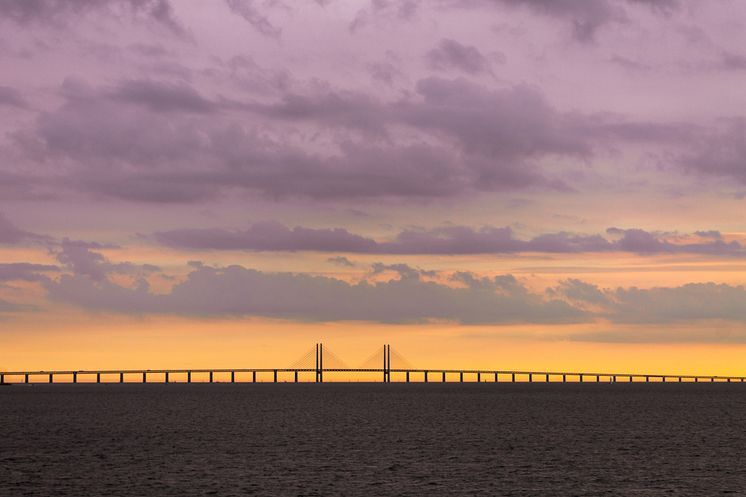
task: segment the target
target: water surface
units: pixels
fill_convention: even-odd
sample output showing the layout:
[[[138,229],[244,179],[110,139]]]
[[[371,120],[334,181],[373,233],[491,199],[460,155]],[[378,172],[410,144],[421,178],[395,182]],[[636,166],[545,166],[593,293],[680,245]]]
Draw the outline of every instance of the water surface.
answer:
[[[625,495],[746,495],[746,385],[734,384],[552,384],[231,384],[19,385],[0,389],[0,496],[366,495]]]

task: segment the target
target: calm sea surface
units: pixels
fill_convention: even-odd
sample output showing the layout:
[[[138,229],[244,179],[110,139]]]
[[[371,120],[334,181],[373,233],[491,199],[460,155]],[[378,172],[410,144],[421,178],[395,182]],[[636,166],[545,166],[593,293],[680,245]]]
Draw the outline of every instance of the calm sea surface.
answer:
[[[41,385],[0,387],[0,497],[25,496],[358,495],[554,495],[563,496],[746,495],[746,384],[548,385],[326,384],[186,385]]]

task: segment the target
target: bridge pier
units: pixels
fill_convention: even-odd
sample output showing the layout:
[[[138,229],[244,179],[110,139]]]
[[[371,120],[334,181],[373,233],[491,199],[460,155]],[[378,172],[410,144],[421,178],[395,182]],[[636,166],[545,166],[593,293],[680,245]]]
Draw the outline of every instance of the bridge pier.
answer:
[[[579,382],[582,383],[584,382],[583,375],[584,374],[579,374]]]
[[[424,371],[424,382],[427,383],[428,383],[428,371],[426,371],[428,370]]]
[[[119,381],[120,383],[124,383],[124,373],[121,373],[120,371],[119,376]]]
[[[73,382],[74,384],[77,383],[77,372],[73,372]]]
[[[147,374],[146,372],[142,372],[142,383],[147,383]]]
[[[649,376],[645,376],[645,381],[646,383],[649,382]]]
[[[597,383],[600,382],[600,375],[596,375],[596,381]]]
[[[298,371],[295,371],[294,374],[294,382],[297,383],[298,383]]]
[[[409,383],[410,381],[410,372],[408,371],[406,371],[406,382]]]
[[[53,382],[53,374],[51,373],[49,373],[48,377],[48,381],[51,385]]]
[[[617,378],[615,374],[613,377],[612,375],[612,382],[615,383],[617,382]]]
[[[5,375],[1,373],[0,374],[0,384],[4,384],[5,382]]]
[[[548,384],[550,381],[550,376],[551,375],[547,374],[545,376],[545,380]]]
[[[699,381],[699,377],[695,377],[694,380],[695,383],[698,383]]]
[[[445,383],[446,383],[446,373],[444,370],[442,373],[442,382]]]
[[[566,383],[566,374],[563,374],[562,377],[562,382],[565,383]]]
[[[235,371],[231,371],[231,383],[235,383]]]
[[[276,383],[278,382],[278,373],[276,369],[273,372],[273,382]]]
[[[661,377],[663,383],[666,383],[666,377],[664,376]]]
[[[497,383],[498,383],[498,374],[496,371],[494,374],[494,382]]]
[[[713,378],[712,376],[710,379],[710,382],[714,382],[715,380],[714,376]]]
[[[101,383],[101,374],[100,372],[96,374],[96,383],[99,384]]]
[[[256,383],[256,371],[253,371],[252,374],[252,382],[255,383]]]
[[[481,372],[478,371],[477,374],[477,382],[480,383],[481,383]]]
[[[515,383],[516,381],[515,373],[511,373],[511,377],[512,383]]]
[[[462,384],[464,380],[463,377],[464,374],[463,371],[460,371],[459,374],[459,380]]]
[[[30,381],[29,376],[30,375],[26,374],[24,376],[24,381],[27,385]]]
[[[213,371],[209,371],[209,383],[213,383]]]
[[[531,373],[529,373],[528,377],[528,381],[529,383],[533,382],[533,374]]]
[[[633,376],[630,375],[629,378],[629,382],[632,383],[633,381]]]
[[[191,375],[192,377],[192,373],[191,371],[187,371],[187,383],[191,383],[192,380]]]
[[[678,378],[678,382],[681,383],[682,381],[682,377],[679,376]]]
[[[167,370],[165,373],[165,383],[169,384],[168,383],[170,382],[169,373]]]

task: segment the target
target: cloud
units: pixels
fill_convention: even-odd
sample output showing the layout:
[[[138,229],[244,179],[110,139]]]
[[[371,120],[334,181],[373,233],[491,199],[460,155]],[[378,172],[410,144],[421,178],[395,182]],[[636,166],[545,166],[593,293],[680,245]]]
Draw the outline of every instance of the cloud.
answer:
[[[197,249],[241,250],[298,251],[296,250],[314,251],[369,252],[374,251],[377,242],[351,233],[344,229],[313,229],[298,227],[290,229],[280,223],[272,222],[259,222],[242,231],[231,231],[219,229],[189,229],[157,232],[152,236],[160,243],[173,247]]]
[[[26,101],[23,97],[20,92],[13,88],[5,86],[0,86],[0,105],[3,105],[23,109],[27,109],[28,105]]]
[[[135,279],[132,286],[114,283],[108,275],[141,269],[129,263],[113,264],[99,254],[84,253],[85,263],[65,261],[72,273],[66,273],[55,279],[41,279],[51,299],[82,307],[90,311],[141,314],[154,313],[193,316],[231,316],[252,315],[306,321],[333,321],[356,320],[392,323],[408,323],[446,320],[466,324],[488,324],[535,323],[556,324],[582,322],[604,319],[617,324],[665,324],[722,321],[746,324],[746,287],[714,283],[691,283],[676,287],[602,289],[596,285],[575,279],[567,280],[541,293],[530,290],[511,274],[487,277],[468,272],[458,272],[447,275],[402,264],[373,264],[369,277],[354,284],[334,278],[295,273],[268,273],[238,266],[213,267],[198,263],[189,264],[192,269],[185,279],[166,292],[153,293],[143,273]],[[14,275],[33,274],[41,268],[9,268]]]
[[[541,234],[529,239],[515,238],[512,228],[486,226],[476,229],[465,226],[449,226],[430,229],[405,229],[389,240],[380,241],[350,232],[344,228],[318,229],[297,226],[291,229],[277,222],[259,222],[244,230],[206,229],[195,228],[154,232],[152,238],[159,243],[175,248],[205,250],[302,251],[337,252],[383,254],[437,254],[441,255],[519,253],[584,253],[627,252],[639,254],[682,253],[730,256],[745,256],[746,250],[738,241],[725,242],[717,231],[696,232],[690,241],[673,240],[675,236],[638,229],[609,228],[605,237],[598,234],[581,234],[562,232]]]
[[[43,236],[22,230],[17,227],[0,212],[0,244],[7,244],[11,245],[29,241],[38,241],[48,238]]]
[[[734,286],[710,282],[704,283],[690,283],[677,287],[631,288],[601,289],[593,285],[572,280],[563,284],[558,291],[573,301],[583,303],[600,304],[602,311],[598,314],[616,323],[637,324],[660,324],[718,320],[738,322],[746,322],[746,288],[740,285]]]
[[[374,268],[377,273],[390,269],[396,272],[400,277],[383,281],[350,283],[333,278],[292,273],[266,273],[237,266],[218,268],[197,264],[184,281],[175,285],[168,293],[153,293],[144,279],[138,280],[135,287],[127,287],[114,283],[107,278],[98,279],[87,274],[64,274],[59,279],[45,283],[50,298],[79,306],[91,311],[140,314],[151,313],[176,314],[192,316],[227,316],[252,315],[306,321],[337,321],[354,320],[393,323],[408,323],[444,320],[469,324],[546,323],[583,321],[588,318],[580,311],[561,301],[530,292],[511,276],[482,279],[482,285],[454,287],[426,279],[428,273],[402,265]]]
[[[0,282],[5,281],[47,281],[48,277],[42,274],[44,272],[58,272],[60,268],[54,265],[50,265],[26,263],[2,263],[0,266]]]
[[[254,29],[263,35],[273,38],[281,38],[282,29],[276,26],[271,23],[266,14],[262,13],[262,7],[259,6],[257,1],[253,0],[226,0],[226,2],[232,12],[246,20]]]
[[[128,15],[135,19],[141,18],[152,21],[166,27],[177,35],[184,35],[185,31],[175,17],[169,0],[17,0],[3,0],[0,4],[0,20],[9,20],[22,25],[31,24],[40,24],[56,26],[66,26],[71,23],[79,21],[81,15],[95,13],[117,18]]]
[[[136,265],[128,262],[120,263],[112,263],[99,252],[94,252],[93,249],[100,249],[109,247],[95,243],[64,239],[54,251],[56,258],[65,266],[76,275],[87,277],[92,281],[99,282],[106,280],[110,274],[125,274],[139,277],[160,270],[157,266],[147,264],[143,265]]]
[[[327,259],[327,262],[334,265],[342,267],[355,267],[355,263],[346,257],[342,256],[332,257]]]
[[[441,70],[447,70],[454,69],[465,72],[469,74],[476,74],[489,71],[489,64],[487,60],[476,47],[472,46],[464,45],[452,39],[442,39],[437,47],[430,50],[427,54],[426,58],[431,68]]]
[[[730,178],[742,184],[746,183],[746,119],[731,119],[722,127],[703,134],[692,145],[689,152],[684,154],[680,164],[685,170],[705,175]]]
[[[203,97],[191,87],[184,84],[172,84],[149,80],[127,80],[118,85],[110,94],[112,99],[144,106],[154,112],[161,112],[180,111],[198,113],[211,113],[216,111],[217,105]]]
[[[445,5],[452,7],[464,7],[501,5],[511,8],[520,8],[547,18],[560,20],[569,24],[575,39],[584,43],[593,42],[599,30],[607,25],[625,23],[629,21],[628,7],[642,6],[659,15],[669,16],[678,11],[680,7],[680,0],[629,0],[625,2],[613,0],[594,0],[590,2],[582,0],[446,0]]]

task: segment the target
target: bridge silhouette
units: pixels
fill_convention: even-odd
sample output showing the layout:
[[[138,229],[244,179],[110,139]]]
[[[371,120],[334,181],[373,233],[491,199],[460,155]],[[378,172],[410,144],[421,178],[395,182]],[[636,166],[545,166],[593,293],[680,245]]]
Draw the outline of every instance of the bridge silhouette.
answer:
[[[428,382],[528,383],[571,382],[580,383],[621,382],[625,383],[650,382],[728,382],[745,382],[746,376],[671,374],[660,374],[625,372],[551,371],[523,370],[415,368],[403,356],[392,350],[388,343],[378,350],[358,367],[351,367],[321,343],[318,343],[289,367],[285,368],[205,368],[157,369],[70,370],[0,371],[0,385],[19,383],[77,384],[79,378],[88,378],[87,383],[137,383],[192,383],[195,375],[201,375],[202,381],[212,383],[220,381],[219,374],[225,382],[236,383],[253,382],[287,382],[289,374],[293,383],[308,382],[312,372],[316,383],[324,383],[326,374],[354,374],[359,373],[378,374],[383,383],[398,382]],[[186,377],[180,381],[174,375]],[[42,379],[31,382],[32,378]]]

